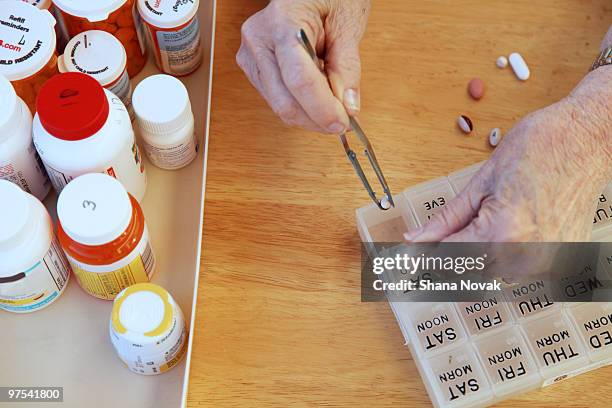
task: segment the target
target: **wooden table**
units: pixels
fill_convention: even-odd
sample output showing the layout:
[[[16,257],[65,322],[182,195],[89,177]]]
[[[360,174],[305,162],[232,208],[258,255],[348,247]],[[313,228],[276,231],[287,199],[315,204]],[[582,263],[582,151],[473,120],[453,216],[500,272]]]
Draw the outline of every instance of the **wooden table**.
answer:
[[[201,279],[189,395],[189,407],[281,407],[288,406],[411,407],[430,406],[429,399],[387,303],[360,303],[360,248],[353,211],[369,202],[336,138],[285,128],[247,81],[234,61],[240,41],[240,25],[247,17],[266,5],[266,1],[222,0],[218,6],[216,50]],[[566,95],[586,72],[612,19],[612,5],[609,0],[433,1],[384,0],[375,2],[363,47],[363,114],[359,117],[373,143],[391,187],[395,192],[487,158],[491,151],[485,140],[490,128],[497,127],[508,130],[517,119]],[[500,404],[504,407],[609,407],[612,390],[612,366]],[[500,71],[495,65],[496,56],[519,50],[532,67],[532,79],[521,84],[508,69]],[[475,75],[485,80],[488,93],[479,103],[466,96],[466,84]],[[462,112],[475,120],[476,133],[466,137],[456,128],[455,119]]]

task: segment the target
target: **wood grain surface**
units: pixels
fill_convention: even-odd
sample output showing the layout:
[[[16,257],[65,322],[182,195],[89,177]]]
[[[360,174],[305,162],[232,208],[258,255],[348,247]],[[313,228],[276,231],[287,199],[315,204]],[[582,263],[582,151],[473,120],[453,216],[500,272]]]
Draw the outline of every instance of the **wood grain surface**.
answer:
[[[336,138],[287,128],[276,118],[237,67],[234,57],[240,42],[240,23],[266,5],[266,1],[223,0],[218,3],[216,47],[201,278],[188,407],[274,407],[297,406],[353,407],[425,407],[431,404],[390,308],[384,303],[360,303],[360,248],[353,210],[370,202]],[[601,40],[612,20],[611,0],[429,1],[387,0],[375,2],[363,47],[362,123],[375,148],[393,192],[486,159],[491,151],[485,138],[493,126],[508,130],[521,116],[564,97],[582,77],[596,55]],[[500,403],[499,407],[609,407],[612,390],[612,366]],[[509,69],[500,70],[494,65],[497,57],[519,50],[533,69],[530,81],[520,83]],[[467,81],[477,75],[486,82],[486,95],[479,103],[469,99],[466,92]],[[476,131],[467,137],[455,127],[457,115],[466,113],[475,123]]]

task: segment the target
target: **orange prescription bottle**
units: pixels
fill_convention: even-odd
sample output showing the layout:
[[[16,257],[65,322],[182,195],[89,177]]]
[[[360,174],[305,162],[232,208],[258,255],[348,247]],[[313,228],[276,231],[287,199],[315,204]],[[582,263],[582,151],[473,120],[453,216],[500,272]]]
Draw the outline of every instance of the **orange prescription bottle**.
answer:
[[[156,261],[149,239],[149,235],[142,210],[136,199],[130,195],[119,181],[107,175],[99,173],[90,173],[74,179],[62,191],[57,202],[58,226],[58,238],[79,283],[85,292],[95,297],[106,300],[112,300],[124,289],[136,283],[148,282],[154,273]]]
[[[54,0],[54,4],[58,11],[57,16],[60,27],[71,38],[82,32],[92,30],[101,30],[111,33],[120,40],[126,50],[128,58],[128,74],[132,79],[141,71],[146,63],[146,45],[143,26],[137,11],[135,0]]]
[[[53,5],[51,0],[21,0],[43,10],[47,10],[57,19],[56,15],[57,11]],[[57,45],[57,49],[60,54],[64,49],[69,39],[67,36],[67,34],[60,31],[58,25],[56,25]]]
[[[175,76],[184,76],[192,73],[200,67],[203,58],[202,43],[200,37],[200,25],[198,17],[199,0],[182,1],[170,0],[137,0],[138,10],[146,29],[147,39],[153,50],[158,68],[164,73]]]
[[[58,73],[56,47],[55,18],[46,10],[41,10],[27,3],[20,1],[2,0],[0,4],[0,75],[4,75],[12,83],[17,95],[23,99],[31,112],[35,112],[36,97],[41,87],[49,78]]]

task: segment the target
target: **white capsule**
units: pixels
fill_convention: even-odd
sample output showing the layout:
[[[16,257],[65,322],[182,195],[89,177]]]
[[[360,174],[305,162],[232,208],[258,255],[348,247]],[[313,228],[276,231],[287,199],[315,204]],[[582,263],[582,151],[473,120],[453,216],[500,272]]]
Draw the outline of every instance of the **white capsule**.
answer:
[[[512,53],[509,57],[509,61],[512,68],[516,76],[521,80],[526,81],[530,76],[530,70],[522,56],[518,53]]]
[[[385,194],[385,196],[381,198],[380,203],[381,207],[385,210],[388,210],[391,206],[391,205],[387,196]]]
[[[505,56],[501,56],[497,58],[496,63],[497,67],[501,69],[506,68],[508,64],[508,60]]]
[[[495,128],[491,130],[489,137],[489,142],[492,147],[493,147],[497,146],[501,139],[502,135],[501,131],[499,128]]]
[[[461,115],[457,120],[458,125],[463,132],[469,134],[473,129],[473,124],[471,120],[466,116],[465,115]]]

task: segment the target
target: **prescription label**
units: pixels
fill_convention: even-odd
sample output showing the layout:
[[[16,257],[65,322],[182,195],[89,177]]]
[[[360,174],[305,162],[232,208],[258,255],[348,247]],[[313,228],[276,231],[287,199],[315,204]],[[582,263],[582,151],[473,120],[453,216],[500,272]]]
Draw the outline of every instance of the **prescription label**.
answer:
[[[612,182],[607,187],[605,191],[598,197],[597,202],[597,208],[594,216],[593,223],[593,228],[595,231],[603,228],[607,226],[612,225]]]
[[[178,30],[172,31],[154,30],[155,41],[157,45],[157,51],[161,67],[166,71],[178,75],[183,75],[193,71],[202,59],[202,49],[199,34],[200,34],[199,21],[196,15],[187,25]]]
[[[132,105],[132,102],[131,98],[132,94],[132,89],[127,70],[124,70],[123,74],[114,82],[105,87],[122,101],[128,112],[131,120],[134,120],[135,116]]]
[[[170,169],[176,169],[184,167],[196,158],[198,150],[198,145],[195,133],[187,142],[169,146],[156,146],[150,143],[146,143],[146,152],[149,154],[151,161],[160,167]]]
[[[30,312],[44,308],[60,296],[67,284],[70,272],[70,267],[57,240],[54,238],[49,249],[43,258],[27,270],[10,277],[0,278],[0,310],[21,313]]]
[[[4,161],[0,158],[0,178],[11,182],[19,186],[25,191],[39,198],[46,196],[50,186],[50,181],[44,169],[44,166],[32,142],[26,150],[9,161]]]
[[[80,285],[86,292],[95,297],[106,300],[113,300],[123,289],[137,283],[149,282],[154,272],[156,261],[152,248],[148,239],[148,234],[145,228],[145,233],[138,246],[129,256],[122,260],[110,265],[90,265],[84,264],[69,256],[68,257],[76,277]]]

